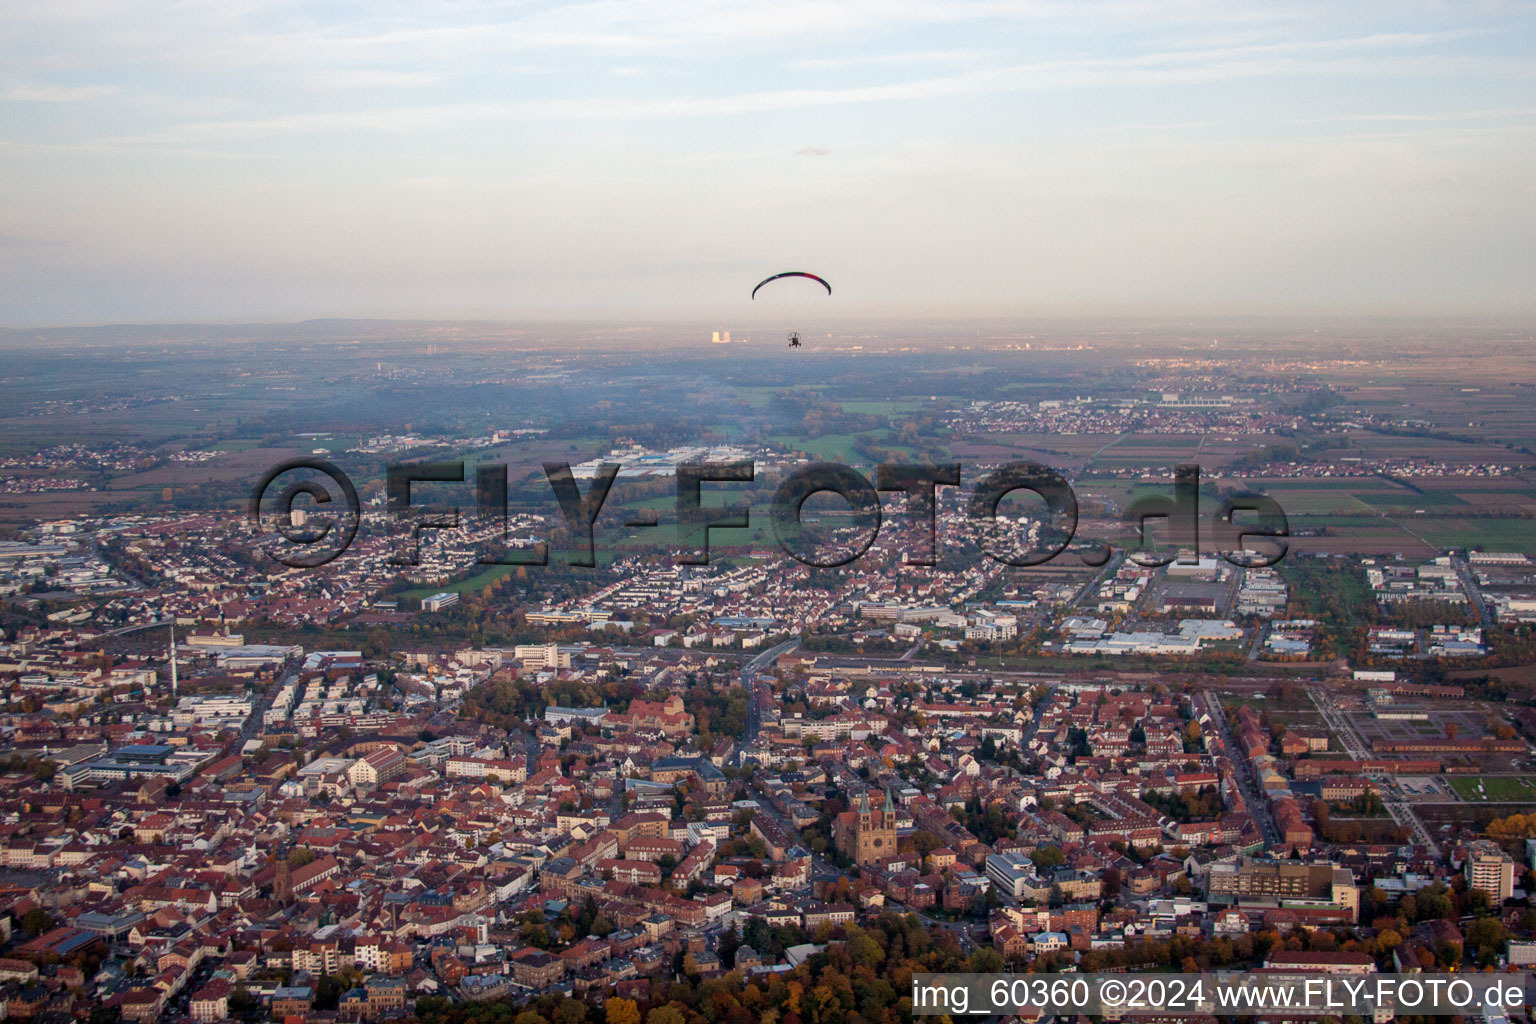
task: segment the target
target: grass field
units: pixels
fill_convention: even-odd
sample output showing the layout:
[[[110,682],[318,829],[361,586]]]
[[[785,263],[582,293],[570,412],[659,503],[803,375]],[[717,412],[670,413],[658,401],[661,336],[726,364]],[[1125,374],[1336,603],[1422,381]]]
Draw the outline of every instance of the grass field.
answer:
[[[1491,550],[1509,550],[1536,555],[1536,521],[1527,519],[1424,517],[1413,524],[1415,529],[1431,542],[1442,547],[1467,547],[1479,544]]]
[[[464,595],[471,595],[515,571],[515,566],[493,566],[484,567],[472,575],[459,580],[438,585],[421,587],[401,592],[398,597],[418,600],[437,593],[447,591],[457,591]]]
[[[829,434],[810,440],[785,437],[777,437],[772,440],[774,444],[787,450],[803,451],[814,458],[853,466],[859,458],[855,451],[855,435],[837,434]]]
[[[886,416],[913,412],[927,408],[935,407],[937,403],[925,402],[913,400],[892,400],[888,401],[845,401],[840,403],[844,412],[869,415]]]
[[[1370,506],[1381,509],[1453,508],[1466,506],[1465,502],[1453,494],[1444,492],[1432,492],[1416,493],[1408,491],[1377,491],[1364,494],[1361,499]]]
[[[1531,777],[1501,776],[1476,776],[1472,777],[1454,777],[1447,780],[1451,788],[1464,800],[1474,802],[1488,801],[1505,802],[1529,802],[1536,810],[1536,781]]]

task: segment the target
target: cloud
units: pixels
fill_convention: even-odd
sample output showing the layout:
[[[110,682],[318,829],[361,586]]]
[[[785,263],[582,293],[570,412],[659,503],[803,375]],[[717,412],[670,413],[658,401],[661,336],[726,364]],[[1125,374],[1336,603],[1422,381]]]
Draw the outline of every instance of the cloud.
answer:
[[[935,51],[849,54],[833,56],[795,59],[788,62],[787,66],[793,69],[818,71],[902,67],[925,64],[944,64],[956,66],[974,65],[985,59],[994,59],[1003,51],[989,50],[954,50],[950,51]]]
[[[1065,303],[1230,290],[1233,307],[1293,290],[1301,304],[1344,300],[1356,284],[1363,305],[1416,296],[1507,305],[1506,294],[1528,295],[1536,118],[1536,61],[1508,41],[1529,33],[1535,15],[1409,9],[1382,19],[1313,0],[1104,0],[785,0],[776,6],[741,0],[456,0],[452,5],[308,5],[299,0],[55,0],[0,6],[0,101],[0,258],[0,292],[71,318],[152,310],[246,310],[270,286],[272,310],[331,311],[356,296],[360,312],[419,300],[486,311],[525,301],[582,308],[585,292],[635,281],[634,302],[697,294],[682,264],[721,269],[744,251],[760,262],[860,267],[873,280],[910,272],[891,300],[963,302],[1016,293],[1019,278]],[[198,290],[212,278],[230,282],[220,308]],[[1099,273],[1105,247],[1125,257],[1110,275]],[[1480,223],[1452,217],[1476,200]],[[74,295],[94,289],[96,305],[77,307]],[[915,215],[887,224],[895,204]],[[1041,241],[1016,255],[1021,234]]]
[[[78,86],[73,87],[40,85],[23,85],[0,89],[0,101],[55,103],[77,102],[97,99],[116,94],[119,90],[115,86],[100,85]]]
[[[443,81],[443,76],[437,73],[424,71],[401,71],[372,68],[352,68],[348,69],[328,69],[298,72],[294,75],[295,79],[312,88],[363,89],[388,88],[412,88],[437,85]]]
[[[525,118],[566,122],[736,116],[794,110],[1027,93],[1054,93],[1085,88],[1202,85],[1222,81],[1330,76],[1385,78],[1412,76],[1422,79],[1475,72],[1485,76],[1531,78],[1530,62],[1511,58],[1415,52],[1438,37],[1428,33],[1375,34],[1310,40],[1168,49],[1109,55],[1078,55],[974,68],[957,73],[777,89],[637,95],[634,90],[578,97],[555,90],[513,99],[444,99],[436,104],[363,108],[338,102],[329,109],[288,109],[276,114],[166,122],[144,131],[95,140],[104,143],[148,145],[340,130],[404,132],[442,124]]]

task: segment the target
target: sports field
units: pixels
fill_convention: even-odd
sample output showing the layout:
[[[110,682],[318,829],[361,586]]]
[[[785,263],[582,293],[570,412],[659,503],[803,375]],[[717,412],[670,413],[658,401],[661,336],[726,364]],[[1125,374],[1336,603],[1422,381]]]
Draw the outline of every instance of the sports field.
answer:
[[[1536,810],[1536,778],[1528,776],[1470,776],[1451,778],[1447,780],[1452,789],[1464,800],[1471,802],[1515,802],[1528,801]]]

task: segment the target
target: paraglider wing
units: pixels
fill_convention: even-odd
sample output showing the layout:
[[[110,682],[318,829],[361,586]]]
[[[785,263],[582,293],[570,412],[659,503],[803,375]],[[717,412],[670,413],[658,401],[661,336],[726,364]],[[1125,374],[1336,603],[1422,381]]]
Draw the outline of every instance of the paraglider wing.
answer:
[[[831,286],[825,279],[815,274],[801,271],[787,271],[772,275],[759,282],[751,291],[751,301],[756,325],[770,335],[788,336],[790,348],[800,349],[802,336],[810,339],[820,333],[815,325],[827,315],[831,300]]]
[[[785,278],[805,278],[818,283],[826,289],[827,294],[831,295],[832,290],[830,284],[822,278],[812,273],[791,271],[779,273],[771,276],[758,283],[752,291],[752,298],[755,299],[758,291],[771,282]]]

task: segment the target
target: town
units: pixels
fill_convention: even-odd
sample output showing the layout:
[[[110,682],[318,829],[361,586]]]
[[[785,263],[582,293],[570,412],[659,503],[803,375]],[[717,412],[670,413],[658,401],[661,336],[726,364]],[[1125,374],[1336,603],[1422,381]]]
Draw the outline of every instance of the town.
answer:
[[[1514,449],[1467,477],[1430,460],[1332,458],[1318,445],[1366,443],[1364,384],[1302,410],[1239,386],[1130,399],[912,400],[871,413],[786,386],[769,406],[808,429],[703,445],[595,427],[613,443],[560,455],[582,484],[568,504],[529,457],[566,429],[552,417],[484,436],[412,425],[344,439],[320,430],[220,447],[52,445],[6,465],[21,480],[88,473],[98,496],[77,507],[44,486],[17,485],[0,548],[3,832],[0,836],[0,997],[9,1015],[40,1020],[467,1021],[495,1012],[524,1024],[659,1024],[716,1019],[904,1019],[911,972],[1176,970],[1379,972],[1524,969],[1536,962],[1530,871],[1536,850],[1536,701],[1521,667],[1535,660],[1536,566],[1518,530],[1504,544],[1456,542],[1459,519],[1415,515],[1479,486],[1509,495],[1528,465]],[[1255,561],[1180,546],[1178,533],[1125,521],[1148,495],[1176,493],[1170,468],[1227,431],[1258,437],[1257,456],[1229,452],[1188,496],[1202,513],[1257,487],[1295,508],[1287,551]],[[882,491],[873,519],[833,492],[804,499],[797,550],[768,522],[774,489],[830,460],[897,462],[909,466],[943,453],[966,458],[964,483]],[[1045,454],[1072,483],[1084,529],[1057,559],[1030,558],[1065,543],[1051,506],[1007,497],[978,519],[970,483],[1075,437],[1079,457]],[[357,510],[290,489],[285,529],[229,511],[267,467],[309,451],[356,471]],[[706,559],[669,537],[681,468],[711,457],[752,461],[754,474],[708,484]],[[324,564],[284,563],[274,545],[338,529],[356,538]],[[489,466],[507,485],[471,511],[442,482],[481,477]],[[388,480],[422,464],[403,523]],[[1346,496],[1371,508],[1353,520],[1332,508]],[[1283,448],[1298,429],[1316,438],[1309,453]]]

